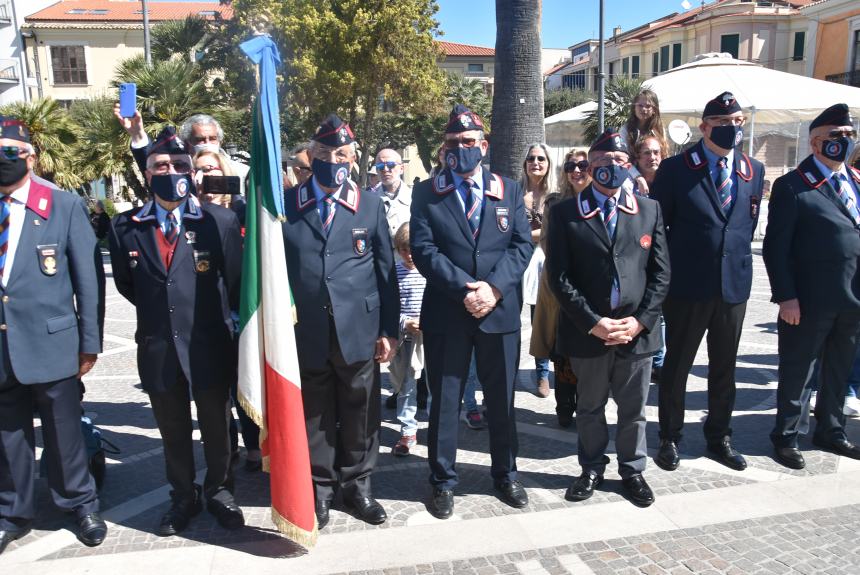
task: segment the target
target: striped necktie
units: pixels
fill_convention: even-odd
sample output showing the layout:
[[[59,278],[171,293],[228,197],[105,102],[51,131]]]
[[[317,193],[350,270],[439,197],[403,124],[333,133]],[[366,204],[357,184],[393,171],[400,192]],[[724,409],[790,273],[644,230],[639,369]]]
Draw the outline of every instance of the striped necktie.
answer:
[[[480,215],[481,201],[474,188],[474,181],[469,178],[465,178],[461,184],[462,194],[464,205],[465,213],[473,238],[477,238],[480,226]]]
[[[833,184],[839,197],[845,205],[854,220],[855,224],[860,224],[860,213],[851,192],[851,187],[844,174],[838,172],[833,174]]]
[[[610,243],[614,243],[617,223],[618,218],[617,201],[616,197],[609,197],[604,201],[603,212],[603,220]],[[612,285],[610,299],[611,308],[614,309],[617,307],[619,301],[620,287],[617,274],[617,270],[613,269]]]
[[[0,279],[4,275],[6,259],[8,248],[10,217],[10,207],[12,200],[12,196],[8,195],[3,197],[0,203]]]
[[[164,236],[167,242],[172,245],[176,243],[179,231],[175,216],[172,211],[167,213],[165,220],[164,232]]]
[[[325,196],[321,210],[321,217],[323,230],[326,235],[327,236],[331,228],[335,213],[334,197],[330,194]]]
[[[730,211],[732,202],[732,185],[731,172],[728,165],[728,157],[722,157],[718,163],[718,172],[717,179],[715,183],[717,187],[717,191],[723,213],[726,214]]]

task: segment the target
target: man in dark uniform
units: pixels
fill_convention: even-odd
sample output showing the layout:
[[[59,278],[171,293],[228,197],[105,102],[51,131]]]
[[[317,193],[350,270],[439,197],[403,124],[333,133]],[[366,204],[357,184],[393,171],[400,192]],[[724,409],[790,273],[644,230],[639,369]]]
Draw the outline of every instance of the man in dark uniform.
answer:
[[[35,516],[33,409],[39,412],[52,499],[57,506],[76,515],[80,540],[89,547],[102,544],[108,528],[98,514],[99,504],[95,483],[89,472],[87,455],[81,431],[81,409],[78,380],[92,368],[101,349],[100,314],[104,299],[104,276],[97,271],[101,262],[84,203],[80,197],[37,181],[31,173],[36,161],[27,126],[14,118],[0,116],[0,303],[0,554],[9,543],[26,535]]]
[[[481,119],[461,104],[453,108],[445,132],[445,168],[434,178],[420,182],[414,190],[410,225],[412,257],[418,269],[427,280],[419,323],[424,336],[426,367],[432,400],[428,444],[433,492],[430,510],[437,518],[449,518],[453,512],[453,491],[459,479],[455,468],[459,412],[473,349],[488,418],[492,480],[503,501],[514,507],[524,507],[529,500],[516,475],[517,440],[513,397],[520,347],[521,280],[533,250],[520,184],[482,169],[481,161],[488,149]]]
[[[659,203],[624,191],[621,186],[629,177],[629,155],[623,138],[613,130],[607,130],[591,145],[588,161],[592,184],[577,196],[553,207],[549,226],[547,267],[550,286],[564,314],[559,322],[557,344],[560,352],[571,358],[571,368],[578,375],[577,400],[578,455],[583,474],[570,485],[565,496],[568,500],[579,501],[589,498],[602,481],[608,459],[605,454],[609,438],[604,411],[610,391],[618,407],[616,446],[623,485],[636,505],[647,506],[654,502],[654,495],[642,476],[647,461],[645,408],[650,380],[651,356],[662,346],[660,307],[669,287],[669,257]]]
[[[150,149],[145,176],[154,198],[141,207],[114,217],[109,237],[113,275],[118,291],[137,308],[138,368],[143,388],[148,394],[164,445],[167,477],[172,487],[170,509],[162,518],[157,534],[167,536],[181,532],[201,509],[204,495],[207,508],[224,528],[235,529],[245,524],[241,509],[234,502],[228,422],[230,406],[229,387],[235,377],[237,357],[230,310],[238,308],[241,255],[241,238],[238,220],[231,211],[213,204],[201,205],[194,196],[191,159],[172,127],[165,128]],[[190,400],[194,398],[207,467],[203,488],[195,484]]]
[[[778,303],[779,375],[776,422],[771,434],[777,461],[790,468],[803,469],[805,461],[798,448],[798,435],[807,433],[809,426],[809,404],[814,360],[820,358],[820,385],[815,408],[816,427],[812,443],[825,450],[860,460],[860,448],[846,439],[843,409],[847,381],[854,359],[860,322],[860,213],[857,208],[860,197],[860,172],[846,165],[857,136],[846,104],[836,104],[822,112],[810,125],[810,146],[812,153],[798,167],[775,181],[769,205],[768,225],[762,253],[772,288],[772,301]]]
[[[667,350],[659,383],[659,415],[661,444],[656,461],[662,469],[675,470],[680,462],[677,444],[681,440],[684,421],[687,378],[706,329],[708,350],[708,415],[703,427],[710,456],[732,469],[746,469],[746,460],[732,448],[730,422],[736,394],[735,372],[737,353],[753,273],[751,243],[758,219],[763,183],[764,165],[737,150],[743,139],[744,114],[732,93],[724,92],[706,104],[699,127],[704,137],[689,150],[662,162],[653,181],[651,196],[660,202],[667,231],[672,272],[669,294],[663,305],[666,328]]]
[[[380,418],[380,377],[378,363],[389,361],[396,350],[396,339],[399,333],[399,299],[391,240],[380,197],[360,192],[349,175],[355,161],[354,138],[349,125],[333,113],[317,128],[310,147],[312,178],[285,193],[286,221],[283,226],[287,263],[298,320],[295,326],[298,356],[319,528],[325,527],[336,492],[340,488],[345,503],[369,524],[382,524],[387,518],[384,508],[373,498],[370,477],[378,454]]]

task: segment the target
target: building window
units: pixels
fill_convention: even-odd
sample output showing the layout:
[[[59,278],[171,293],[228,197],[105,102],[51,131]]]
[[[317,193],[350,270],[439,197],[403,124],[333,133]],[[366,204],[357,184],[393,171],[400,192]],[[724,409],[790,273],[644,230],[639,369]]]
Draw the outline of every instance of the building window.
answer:
[[[88,84],[86,67],[85,52],[84,46],[50,46],[51,58],[51,66],[53,74],[53,83],[57,85],[84,85]]]
[[[639,78],[639,62],[640,56],[631,56],[631,74],[632,78]]]
[[[860,29],[855,32],[853,51],[853,62],[852,71],[860,71]]]
[[[624,58],[622,61],[622,74],[625,78],[629,76],[629,58]]]
[[[482,63],[469,63],[467,66],[467,71],[470,72],[483,72],[484,68]]]
[[[658,74],[659,68],[659,53],[655,51],[652,55],[652,76],[656,76]]]
[[[681,43],[676,43],[672,45],[672,69],[680,65],[681,65],[681,55],[682,47]]]
[[[614,62],[610,62],[608,66],[608,79],[611,80],[614,78],[614,71],[615,67]]]
[[[562,78],[562,84],[564,89],[585,89],[585,85],[586,79],[584,70],[580,70],[568,75],[564,75]]]
[[[660,48],[660,72],[666,72],[669,68],[669,56],[670,46],[667,45]]]
[[[730,34],[728,35],[721,35],[720,50],[722,52],[731,54],[733,58],[738,59],[739,49],[739,34]]]
[[[794,38],[793,61],[799,61],[804,59],[805,43],[805,31],[800,31],[794,33]]]

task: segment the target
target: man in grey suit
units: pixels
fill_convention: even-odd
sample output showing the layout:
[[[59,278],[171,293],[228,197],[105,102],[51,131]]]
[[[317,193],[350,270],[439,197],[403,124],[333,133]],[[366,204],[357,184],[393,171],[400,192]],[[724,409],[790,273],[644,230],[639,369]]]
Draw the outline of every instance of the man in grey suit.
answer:
[[[36,160],[27,127],[16,119],[0,116],[0,299],[0,554],[9,543],[26,535],[34,518],[34,450],[33,407],[40,413],[51,496],[57,507],[76,514],[79,540],[90,547],[103,543],[107,527],[99,515],[96,487],[88,468],[87,456],[80,425],[81,410],[78,380],[93,367],[101,348],[100,315],[104,294],[104,276],[98,272],[99,254],[84,202],[79,196],[46,185],[30,175]]]

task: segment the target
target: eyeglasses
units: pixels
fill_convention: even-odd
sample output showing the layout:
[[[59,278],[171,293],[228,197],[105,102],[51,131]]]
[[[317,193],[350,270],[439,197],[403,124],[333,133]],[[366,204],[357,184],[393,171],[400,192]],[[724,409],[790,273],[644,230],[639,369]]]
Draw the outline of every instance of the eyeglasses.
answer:
[[[373,165],[379,173],[387,169],[392,170],[401,164],[400,162],[390,161],[385,162],[379,162]]]
[[[482,140],[478,138],[446,138],[444,142],[445,143],[445,147],[450,149],[460,147],[470,148],[474,146]]]
[[[745,117],[741,116],[737,116],[733,117],[710,117],[706,119],[712,126],[730,126],[728,125],[743,126],[745,123]]]
[[[208,166],[203,166],[197,167],[197,171],[201,171],[204,173],[208,173],[215,170],[221,170],[221,166],[206,165]]]
[[[846,137],[850,139],[856,139],[857,133],[854,129],[836,129],[829,132],[828,139],[835,139],[843,137]]]
[[[529,156],[525,159],[527,163],[537,162],[542,163],[546,161],[548,159],[544,156]]]
[[[643,149],[639,151],[639,155],[642,156],[660,156],[661,154],[661,150],[657,149]]]
[[[9,160],[12,160],[26,157],[29,153],[26,148],[21,148],[17,146],[2,146],[2,152],[5,158]]]
[[[587,160],[574,161],[570,160],[565,162],[563,166],[564,173],[571,173],[578,169],[582,172],[586,171],[589,164]]]
[[[636,102],[635,107],[641,109],[653,109],[655,106],[649,103],[637,103]]]
[[[190,173],[192,168],[191,164],[185,161],[178,160],[176,161],[165,161],[154,162],[152,169],[153,172],[160,172],[164,173],[169,172],[171,165],[177,174],[185,174]]]

